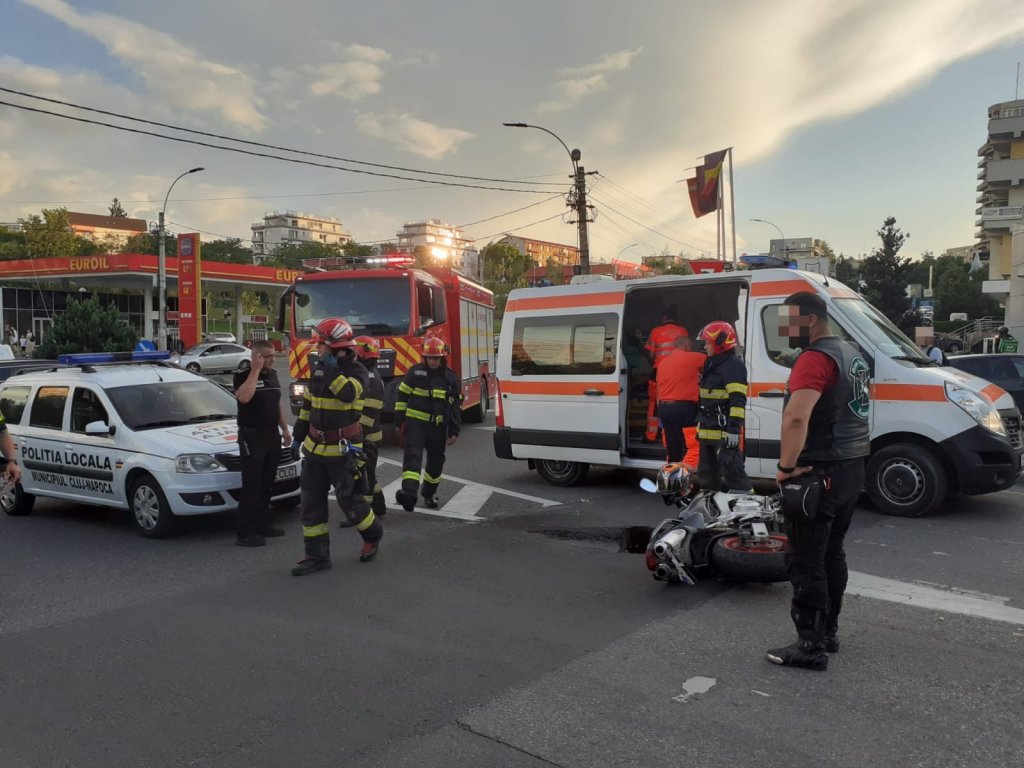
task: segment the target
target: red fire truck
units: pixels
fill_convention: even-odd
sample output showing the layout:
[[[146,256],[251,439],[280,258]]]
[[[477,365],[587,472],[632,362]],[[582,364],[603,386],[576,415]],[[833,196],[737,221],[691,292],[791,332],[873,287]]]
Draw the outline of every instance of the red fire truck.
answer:
[[[411,269],[407,258],[394,256],[372,261],[385,262],[379,268],[373,263],[354,265],[333,265],[326,270],[302,275],[282,295],[277,326],[290,334],[290,400],[293,413],[298,413],[317,353],[311,330],[325,317],[343,317],[351,324],[356,334],[376,337],[382,352],[377,366],[385,385],[384,421],[391,420],[399,382],[409,368],[419,362],[424,337],[437,336],[450,345],[448,364],[463,383],[465,421],[482,421],[494,391],[494,293],[453,269]]]

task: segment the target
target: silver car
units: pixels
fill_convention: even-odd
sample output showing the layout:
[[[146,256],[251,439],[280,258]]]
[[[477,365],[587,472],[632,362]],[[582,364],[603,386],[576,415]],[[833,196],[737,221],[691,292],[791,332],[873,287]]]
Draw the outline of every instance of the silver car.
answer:
[[[236,344],[212,342],[203,342],[180,354],[172,357],[170,361],[179,367],[195,373],[207,373],[226,372],[250,369],[252,350]]]
[[[212,332],[203,334],[203,342],[221,342],[236,343],[237,340],[234,334],[227,332]]]

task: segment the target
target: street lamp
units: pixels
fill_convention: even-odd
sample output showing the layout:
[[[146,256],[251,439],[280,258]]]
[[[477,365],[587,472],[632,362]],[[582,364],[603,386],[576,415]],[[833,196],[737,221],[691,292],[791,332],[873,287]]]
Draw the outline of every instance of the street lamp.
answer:
[[[178,181],[185,176],[206,170],[202,167],[196,167],[181,174],[172,182],[166,194],[163,206],[159,213],[158,225],[159,233],[158,270],[158,317],[157,348],[161,350],[167,350],[166,297],[166,262],[165,239],[165,212],[171,192]]]
[[[621,258],[622,254],[627,250],[635,246],[640,245],[640,243],[636,242],[635,242],[628,245],[621,250],[616,258]]]
[[[578,164],[582,154],[578,148],[570,150],[563,140],[555,133],[544,127],[520,122],[504,122],[502,126],[520,128],[532,128],[543,131],[556,139],[565,149],[571,160],[575,185],[575,207],[577,218],[580,259],[580,274],[589,274],[590,270],[589,253],[589,241],[587,225],[588,210],[586,202],[585,169]]]
[[[767,224],[775,228],[779,233],[783,241],[783,246],[784,256],[788,254],[788,244],[782,230],[777,225],[770,221],[758,218],[751,218],[750,221]]]

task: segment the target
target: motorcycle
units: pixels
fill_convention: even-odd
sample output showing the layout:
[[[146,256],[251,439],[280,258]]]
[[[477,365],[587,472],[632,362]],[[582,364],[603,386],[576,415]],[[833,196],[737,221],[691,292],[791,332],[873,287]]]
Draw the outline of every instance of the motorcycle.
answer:
[[[645,553],[645,561],[655,580],[695,585],[700,575],[714,575],[737,581],[772,583],[787,580],[784,557],[788,541],[782,530],[781,501],[778,494],[769,496],[700,490],[691,486],[681,491],[666,491],[645,477],[639,484],[644,491],[660,495],[666,505],[675,505],[679,510],[678,516],[664,521],[652,531]]]

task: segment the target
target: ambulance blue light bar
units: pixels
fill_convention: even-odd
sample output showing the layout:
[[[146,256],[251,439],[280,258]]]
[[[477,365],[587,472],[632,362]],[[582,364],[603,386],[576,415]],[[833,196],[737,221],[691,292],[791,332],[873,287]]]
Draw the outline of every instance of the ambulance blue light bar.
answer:
[[[134,352],[85,353],[58,355],[58,362],[65,365],[84,365],[123,362],[152,362],[168,360],[171,354],[167,351],[136,351]]]

